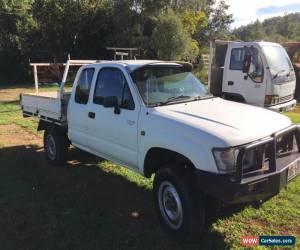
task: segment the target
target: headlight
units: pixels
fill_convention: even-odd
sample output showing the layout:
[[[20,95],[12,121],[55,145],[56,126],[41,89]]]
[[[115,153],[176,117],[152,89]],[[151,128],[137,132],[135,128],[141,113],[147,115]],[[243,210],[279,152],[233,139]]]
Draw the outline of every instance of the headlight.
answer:
[[[237,148],[228,148],[224,149],[214,149],[213,152],[214,157],[218,168],[220,172],[227,173],[231,173],[235,171],[236,167],[237,158],[239,151],[239,149]]]

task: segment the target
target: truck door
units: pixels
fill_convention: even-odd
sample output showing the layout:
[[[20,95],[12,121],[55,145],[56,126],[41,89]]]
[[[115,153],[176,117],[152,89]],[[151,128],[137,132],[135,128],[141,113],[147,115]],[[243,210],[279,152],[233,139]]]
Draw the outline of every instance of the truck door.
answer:
[[[222,87],[222,92],[225,93],[226,97],[231,97],[230,99],[241,101],[245,101],[247,103],[260,106],[264,106],[265,93],[266,89],[266,77],[264,77],[264,69],[262,57],[258,49],[252,46],[250,47],[241,47],[234,47],[228,50],[227,55],[224,72],[224,75]],[[246,54],[251,54],[251,61],[249,70],[248,74],[243,73],[243,69],[244,59]]]
[[[137,131],[138,111],[133,99],[129,85],[124,73],[121,68],[115,67],[102,67],[99,71],[94,87],[93,97],[90,101],[87,121],[89,146],[92,150],[105,157],[111,158],[131,166],[137,166]],[[118,101],[119,112],[116,112],[116,109],[111,107],[104,107],[103,102],[106,97],[117,97]]]
[[[90,91],[95,69],[92,67],[88,67],[90,68],[85,68],[80,72],[78,77],[75,81],[76,86],[74,86],[75,90],[73,92],[69,103],[67,115],[68,115],[68,135],[72,143],[86,147],[87,145],[87,138],[86,134],[87,126],[86,122],[87,112],[87,105],[89,97]]]

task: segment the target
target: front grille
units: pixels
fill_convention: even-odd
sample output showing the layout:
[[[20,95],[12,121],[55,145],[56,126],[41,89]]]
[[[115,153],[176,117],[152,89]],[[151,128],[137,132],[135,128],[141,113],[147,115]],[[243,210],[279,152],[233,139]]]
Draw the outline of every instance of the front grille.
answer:
[[[265,144],[256,147],[245,152],[244,158],[243,161],[243,173],[258,172],[258,171],[265,172],[269,170],[270,149],[271,148],[269,144]]]
[[[294,153],[298,151],[297,146],[295,135],[295,133],[294,132],[290,132],[282,136],[279,136],[276,140],[276,158],[286,156],[286,155]]]
[[[274,134],[269,138],[250,144],[242,148],[238,154],[236,179],[239,181],[243,178],[274,172],[280,170],[288,165],[300,157],[300,126],[294,125],[290,127],[278,132]]]
[[[283,96],[285,97],[280,97],[279,100],[280,103],[289,101],[289,99],[290,101],[293,97],[292,93],[291,95]]]

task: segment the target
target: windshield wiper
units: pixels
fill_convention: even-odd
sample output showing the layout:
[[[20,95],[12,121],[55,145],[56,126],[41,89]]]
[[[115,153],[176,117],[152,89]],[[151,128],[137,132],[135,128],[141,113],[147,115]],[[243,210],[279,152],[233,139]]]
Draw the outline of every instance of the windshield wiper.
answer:
[[[211,94],[206,94],[202,96],[200,95],[194,98],[196,99],[193,100],[200,100],[212,98],[215,97]]]
[[[164,105],[180,99],[191,99],[192,97],[188,95],[177,95],[179,96],[174,96],[169,98],[165,101],[157,103],[160,105]]]
[[[280,70],[273,76],[272,80],[276,79],[280,73],[287,71],[285,70]]]

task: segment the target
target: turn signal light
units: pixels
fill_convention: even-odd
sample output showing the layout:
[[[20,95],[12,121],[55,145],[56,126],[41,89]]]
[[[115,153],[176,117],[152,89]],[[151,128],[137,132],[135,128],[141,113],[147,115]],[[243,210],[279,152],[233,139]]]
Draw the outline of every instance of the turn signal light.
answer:
[[[265,98],[265,105],[274,105],[279,103],[279,96],[275,95],[266,95]]]

